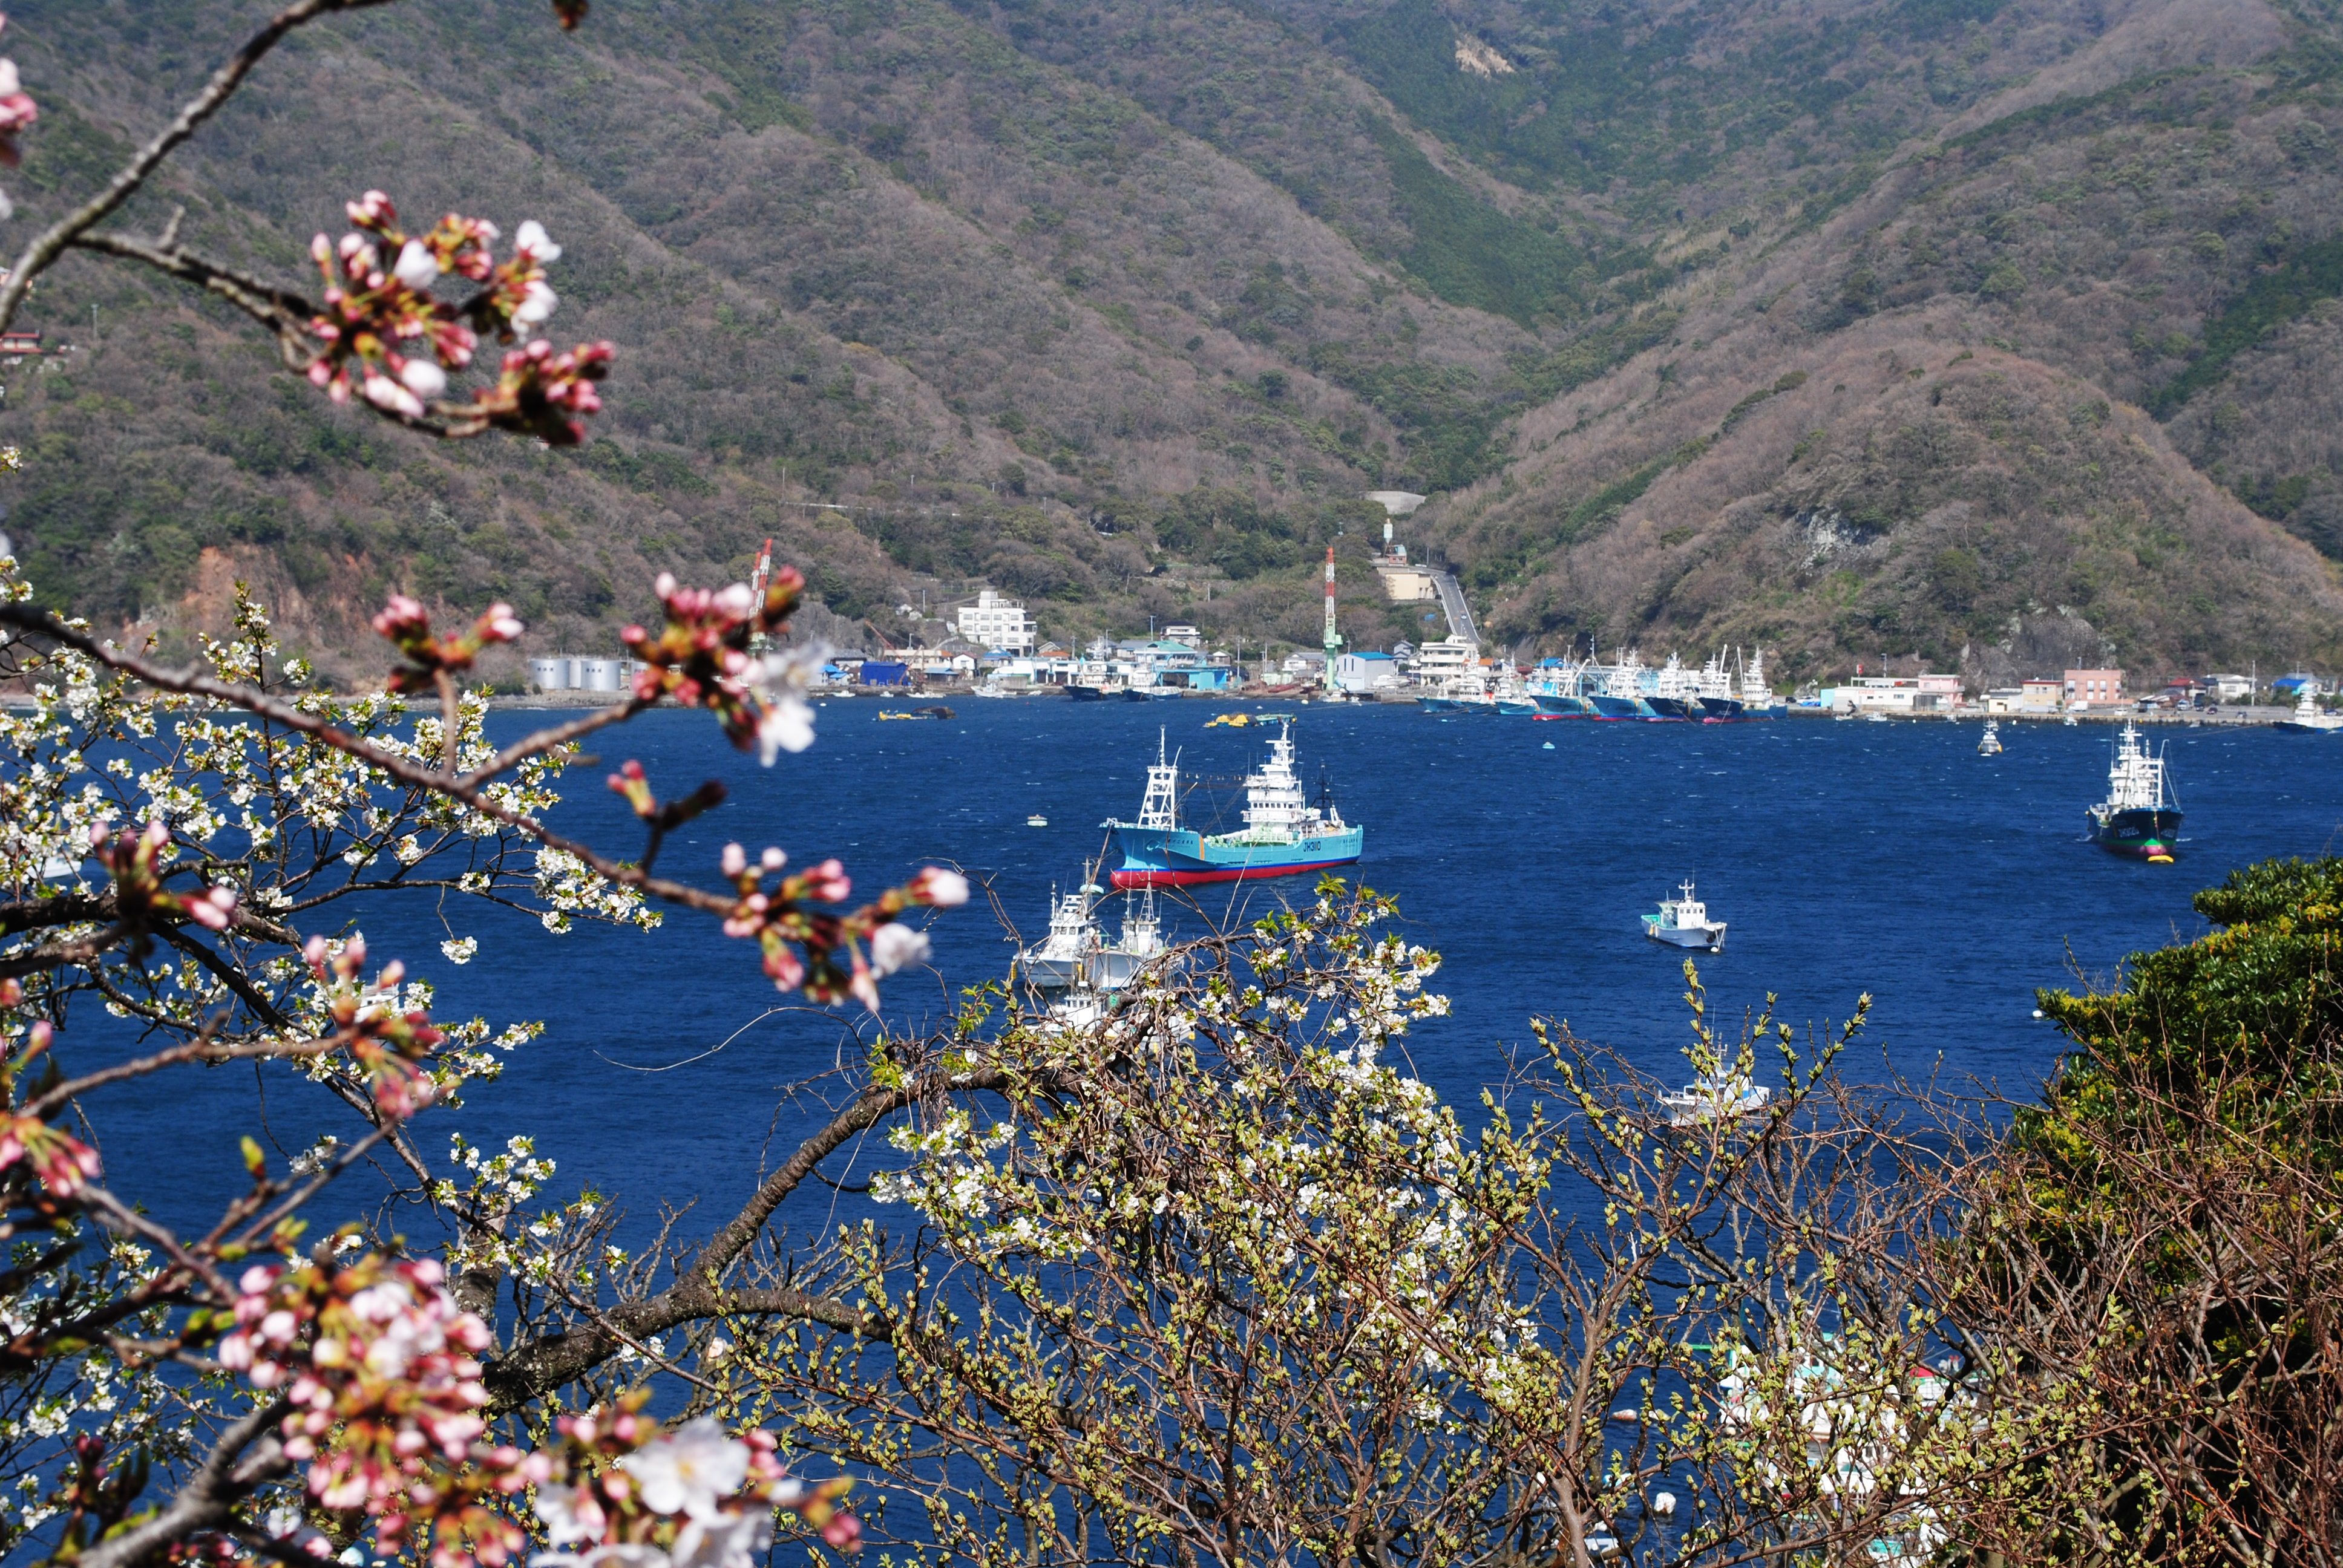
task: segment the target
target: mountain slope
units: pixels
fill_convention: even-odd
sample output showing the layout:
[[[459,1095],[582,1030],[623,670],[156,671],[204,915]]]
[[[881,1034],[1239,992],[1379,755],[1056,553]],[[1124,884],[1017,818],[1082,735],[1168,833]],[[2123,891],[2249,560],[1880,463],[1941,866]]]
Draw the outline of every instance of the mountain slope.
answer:
[[[2080,638],[2141,667],[2343,653],[2335,572],[2298,538],[2343,544],[2343,491],[2326,435],[2343,244],[2331,231],[2338,119],[2332,18],[2238,0],[2080,5],[2045,0],[1660,5],[1110,0],[598,3],[581,34],[556,35],[535,8],[427,0],[340,20],[290,45],[132,220],[151,228],[182,201],[191,238],[291,282],[347,196],[380,183],[409,211],[542,218],[564,244],[558,334],[621,346],[596,441],[578,453],[424,441],[325,405],[201,302],[117,270],[75,262],[43,286],[34,319],[82,351],[10,374],[0,425],[35,460],[6,498],[21,554],[59,599],[171,635],[214,614],[228,575],[256,576],[314,647],[357,647],[361,612],[392,586],[455,602],[509,597],[550,643],[601,646],[657,571],[734,576],[770,534],[833,608],[900,629],[893,607],[990,582],[1029,597],[1059,636],[1189,618],[1222,635],[1314,641],[1313,559],[1340,545],[1348,634],[1376,645],[1422,624],[1374,598],[1360,491],[1389,485],[1435,492],[1414,534],[1457,566],[1501,634],[1531,644],[1765,638],[1802,669],[1897,656],[1994,672]],[[45,111],[19,182],[19,231],[93,183],[264,7],[27,0],[9,35]]]

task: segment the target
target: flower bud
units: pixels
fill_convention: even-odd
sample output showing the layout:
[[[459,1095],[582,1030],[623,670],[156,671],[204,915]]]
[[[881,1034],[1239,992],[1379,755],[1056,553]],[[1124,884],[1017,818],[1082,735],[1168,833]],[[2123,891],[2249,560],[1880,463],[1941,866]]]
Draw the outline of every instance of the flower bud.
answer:
[[[439,264],[429,249],[418,240],[409,238],[402,247],[393,268],[394,275],[407,287],[419,292],[429,289],[440,275]]]
[[[957,907],[966,903],[970,895],[970,884],[963,874],[941,868],[929,867],[922,869],[913,879],[910,887],[912,897],[921,903],[939,908]]]
[[[406,360],[399,370],[399,379],[412,391],[421,397],[435,398],[444,393],[447,386],[447,375],[437,364],[427,359],[414,358]]]

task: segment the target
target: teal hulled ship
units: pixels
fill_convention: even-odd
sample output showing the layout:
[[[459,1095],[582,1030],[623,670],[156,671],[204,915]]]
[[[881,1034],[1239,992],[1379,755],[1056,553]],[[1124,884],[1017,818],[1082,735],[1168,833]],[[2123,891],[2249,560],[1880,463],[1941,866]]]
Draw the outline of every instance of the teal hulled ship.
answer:
[[[1331,802],[1310,805],[1295,774],[1290,722],[1273,740],[1268,760],[1244,781],[1246,803],[1241,832],[1207,836],[1179,824],[1178,761],[1165,757],[1160,737],[1158,763],[1150,767],[1145,795],[1136,822],[1108,821],[1123,862],[1110,875],[1112,887],[1129,889],[1271,878],[1328,869],[1355,862],[1361,855],[1363,829],[1344,823]]]
[[[2114,852],[2145,858],[2152,863],[2171,863],[2182,813],[2168,791],[2164,758],[2148,752],[2135,725],[2127,722],[2120,736],[2109,777],[2107,799],[2086,809],[2090,839]]]

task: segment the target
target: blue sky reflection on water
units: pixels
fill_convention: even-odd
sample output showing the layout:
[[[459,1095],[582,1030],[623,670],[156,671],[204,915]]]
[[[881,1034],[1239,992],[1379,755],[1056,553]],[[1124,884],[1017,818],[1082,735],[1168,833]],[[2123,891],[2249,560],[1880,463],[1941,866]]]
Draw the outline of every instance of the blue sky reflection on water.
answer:
[[[1542,1013],[1673,1080],[1687,1034],[1677,957],[1643,940],[1636,917],[1687,877],[1731,930],[1723,954],[1700,960],[1715,1017],[1733,1021],[1773,990],[1790,1022],[1844,1018],[1859,991],[1875,998],[1855,1070],[1985,1079],[2023,1090],[2049,1066],[2056,1037],[2032,1016],[2034,987],[2112,974],[2126,952],[2201,932],[2188,896],[2234,867],[2270,856],[2321,853],[2343,826],[2342,739],[2209,728],[2160,729],[2187,818],[2177,866],[2122,861],[2082,841],[2082,810],[2105,783],[2110,727],[2008,726],[2003,756],[1978,758],[1973,723],[1843,724],[1810,719],[1705,727],[1550,723],[1357,707],[1302,709],[1297,739],[1306,776],[1326,769],[1345,815],[1366,825],[1363,880],[1398,898],[1412,937],[1444,954],[1436,985],[1455,1005],[1406,1042],[1418,1070],[1468,1113]],[[696,1201],[710,1221],[746,1194],[815,1114],[782,1091],[855,1054],[851,1017],[777,1005],[751,947],[679,910],[655,934],[587,928],[556,940],[514,914],[387,901],[361,920],[377,960],[397,956],[440,987],[440,1016],[545,1020],[547,1031],[464,1109],[419,1124],[425,1152],[443,1158],[450,1129],[491,1144],[527,1131],[560,1167],[548,1197],[596,1183],[646,1221],[660,1201]],[[664,796],[718,776],[734,789],[730,802],[670,839],[659,869],[711,882],[722,843],[781,844],[797,863],[837,854],[866,892],[933,860],[959,862],[1031,934],[1044,922],[1051,887],[1074,883],[1107,816],[1133,812],[1160,727],[1195,774],[1236,776],[1266,745],[1262,731],[1203,727],[1219,705],[960,701],[950,722],[878,722],[879,703],[835,700],[820,710],[818,745],[766,770],[728,747],[705,716],[657,712],[595,739],[600,761],[572,773],[558,823],[626,854],[638,845],[630,813],[600,780],[621,759],[639,759]],[[128,1191],[148,1191],[167,1168],[166,1210],[186,1202],[191,1222],[241,1181],[235,1144],[251,1117],[250,1067],[110,1090],[89,1107]],[[957,988],[1001,972],[1011,950],[982,899],[936,921],[934,973],[899,976],[886,990],[889,1018],[904,1027],[942,1018]],[[1205,910],[1229,920],[1310,892],[1302,879],[1196,890]],[[273,1080],[269,1131],[290,1150],[327,1124],[312,1095]],[[458,969],[437,950],[449,932],[480,938],[480,958]],[[506,710],[491,725],[506,739],[548,717]]]

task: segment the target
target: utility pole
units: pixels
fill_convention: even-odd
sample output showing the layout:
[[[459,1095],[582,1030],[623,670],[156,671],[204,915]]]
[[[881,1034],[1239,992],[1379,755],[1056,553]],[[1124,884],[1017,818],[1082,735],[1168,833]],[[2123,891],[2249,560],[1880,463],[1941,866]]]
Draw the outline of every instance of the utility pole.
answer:
[[[1335,565],[1333,547],[1330,543],[1326,549],[1324,572],[1323,647],[1325,658],[1325,688],[1330,697],[1337,692],[1335,664],[1341,646],[1337,627]]]

